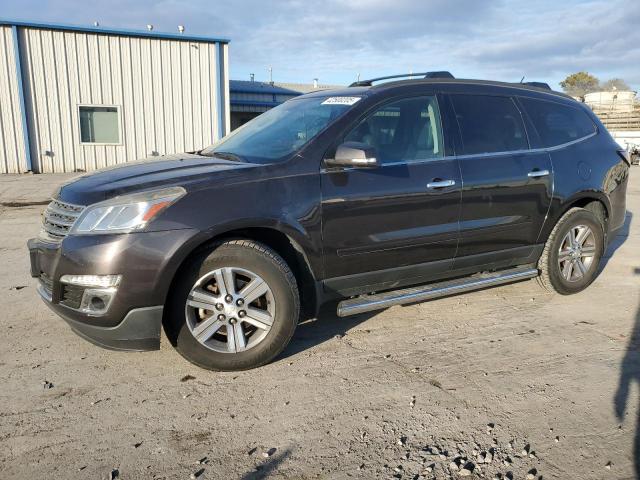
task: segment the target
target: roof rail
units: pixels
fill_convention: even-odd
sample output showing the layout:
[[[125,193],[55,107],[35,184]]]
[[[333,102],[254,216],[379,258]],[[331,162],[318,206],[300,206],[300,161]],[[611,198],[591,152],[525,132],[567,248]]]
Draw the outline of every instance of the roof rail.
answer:
[[[413,73],[407,74],[402,74],[386,76],[365,80],[354,82],[348,86],[350,87],[371,86],[375,82],[392,79],[398,78],[415,77],[419,77],[421,76],[426,79],[439,78],[455,78],[450,72],[446,71],[434,71],[432,72]]]
[[[549,90],[553,90],[552,89],[548,83],[544,82],[539,82],[533,81],[531,82],[520,82],[520,84],[535,87],[541,88]]]

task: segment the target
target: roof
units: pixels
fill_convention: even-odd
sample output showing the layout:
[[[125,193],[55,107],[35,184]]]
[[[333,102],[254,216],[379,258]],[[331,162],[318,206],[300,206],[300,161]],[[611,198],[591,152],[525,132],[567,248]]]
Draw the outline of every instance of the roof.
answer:
[[[138,30],[122,29],[107,27],[86,26],[67,24],[45,23],[23,21],[4,19],[0,19],[0,25],[64,31],[68,31],[100,34],[135,37],[192,41],[211,43],[221,43],[226,44],[230,42],[229,39],[206,36],[182,34],[178,33],[158,32],[143,30]]]
[[[341,87],[337,89],[327,90],[316,90],[304,96],[320,97],[329,95],[338,96],[360,96],[383,95],[386,90],[419,85],[465,85],[490,88],[490,87],[507,88],[517,90],[523,90],[536,93],[575,101],[572,97],[560,92],[525,84],[485,80],[463,79],[454,79],[439,78],[435,79],[416,79],[396,81],[378,84],[373,86],[365,86]]]
[[[240,80],[230,80],[229,84],[230,92],[233,93],[254,93],[273,94],[297,96],[300,95],[300,92],[289,89],[273,84],[265,82]]]
[[[560,92],[525,83],[514,83],[489,80],[465,79],[433,78],[435,79],[417,79],[403,80],[383,83],[369,87],[364,87],[375,91],[402,86],[410,85],[431,84],[452,84],[501,87],[505,88],[520,89],[557,96],[564,98],[571,99],[572,97]]]
[[[295,83],[275,82],[275,85],[304,94],[313,92],[321,90],[333,89],[338,88],[342,88],[345,86],[339,85],[319,84],[316,88],[313,84],[299,83]]]

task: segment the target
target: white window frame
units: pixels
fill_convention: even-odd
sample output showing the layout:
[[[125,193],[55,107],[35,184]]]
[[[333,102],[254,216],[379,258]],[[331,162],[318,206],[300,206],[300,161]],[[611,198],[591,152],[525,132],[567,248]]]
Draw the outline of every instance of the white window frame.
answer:
[[[77,104],[78,133],[81,146],[123,146],[122,135],[122,106],[115,104]],[[118,123],[118,142],[82,142],[82,136],[80,111],[81,107],[96,108],[115,108],[117,113]]]

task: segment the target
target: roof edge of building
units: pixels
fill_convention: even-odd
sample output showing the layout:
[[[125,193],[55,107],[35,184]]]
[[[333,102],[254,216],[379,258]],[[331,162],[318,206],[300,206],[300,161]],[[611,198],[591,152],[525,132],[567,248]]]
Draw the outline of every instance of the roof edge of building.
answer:
[[[119,36],[126,36],[144,38],[192,41],[227,44],[230,43],[230,39],[196,35],[187,35],[178,33],[158,32],[130,29],[126,29],[107,27],[86,26],[69,24],[64,24],[44,22],[34,22],[5,19],[0,19],[0,26],[13,26],[29,28],[79,32]]]

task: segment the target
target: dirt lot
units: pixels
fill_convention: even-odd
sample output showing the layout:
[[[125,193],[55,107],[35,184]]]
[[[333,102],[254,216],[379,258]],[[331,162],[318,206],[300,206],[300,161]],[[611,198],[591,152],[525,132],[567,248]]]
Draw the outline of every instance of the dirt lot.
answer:
[[[463,475],[486,478],[545,478],[580,479],[634,478],[640,469],[639,425],[640,341],[640,226],[640,169],[634,168],[629,189],[627,225],[610,247],[604,272],[586,292],[568,298],[545,293],[532,281],[348,319],[338,319],[331,312],[301,326],[288,350],[271,365],[245,373],[212,373],[194,367],[181,358],[164,339],[161,352],[119,353],[99,349],[79,338],[37,298],[34,280],[29,277],[25,240],[37,233],[41,206],[0,206],[0,257],[3,270],[0,280],[0,330],[3,340],[0,357],[0,479],[8,478],[331,478],[448,478]],[[14,192],[29,192],[29,176],[11,181]]]

